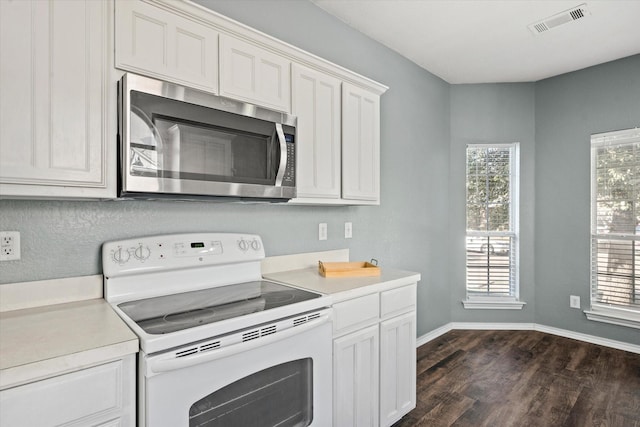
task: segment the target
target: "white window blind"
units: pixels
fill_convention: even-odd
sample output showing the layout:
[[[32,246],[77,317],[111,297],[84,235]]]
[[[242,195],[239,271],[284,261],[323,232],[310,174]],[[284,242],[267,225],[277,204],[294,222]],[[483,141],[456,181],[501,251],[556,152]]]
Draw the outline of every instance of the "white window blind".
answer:
[[[466,281],[467,299],[487,297],[517,299],[518,295],[517,265],[518,243],[517,211],[518,201],[518,143],[485,145],[476,144],[467,146],[466,189],[467,200],[466,211]]]
[[[616,310],[617,315],[635,317],[640,311],[640,129],[626,130],[593,135],[591,139],[592,164],[591,229],[591,302],[593,311],[599,308]]]

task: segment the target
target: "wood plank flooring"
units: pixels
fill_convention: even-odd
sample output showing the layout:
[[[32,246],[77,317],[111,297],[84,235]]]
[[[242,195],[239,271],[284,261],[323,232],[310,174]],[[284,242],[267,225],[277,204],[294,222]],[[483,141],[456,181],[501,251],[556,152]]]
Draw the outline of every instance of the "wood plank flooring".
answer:
[[[578,427],[601,426],[640,427],[640,355],[534,331],[472,331],[454,330],[418,348],[417,355],[417,407],[393,427],[424,426],[488,426],[505,427],[516,426],[537,427],[574,426]]]

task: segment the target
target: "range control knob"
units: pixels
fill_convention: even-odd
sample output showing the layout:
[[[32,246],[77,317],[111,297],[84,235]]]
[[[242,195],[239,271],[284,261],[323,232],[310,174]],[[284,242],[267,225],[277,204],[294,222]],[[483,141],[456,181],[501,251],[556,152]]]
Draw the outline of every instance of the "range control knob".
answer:
[[[134,250],[134,256],[138,259],[142,261],[143,261],[149,258],[151,254],[151,252],[148,246],[143,246],[145,245],[141,244]]]
[[[246,252],[249,248],[249,244],[246,240],[242,239],[238,241],[238,246],[241,251]]]
[[[257,239],[253,239],[251,243],[251,248],[255,251],[257,251],[261,249],[261,245],[259,240]]]
[[[112,251],[112,257],[113,261],[119,264],[123,264],[127,262],[130,258],[130,254],[128,250],[121,248],[123,247],[118,247],[118,248]]]

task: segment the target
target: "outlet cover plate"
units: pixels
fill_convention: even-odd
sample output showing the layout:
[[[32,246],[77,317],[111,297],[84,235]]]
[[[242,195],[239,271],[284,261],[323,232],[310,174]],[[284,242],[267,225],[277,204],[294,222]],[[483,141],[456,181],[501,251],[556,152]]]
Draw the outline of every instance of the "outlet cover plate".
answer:
[[[345,222],[344,225],[344,235],[345,239],[348,239],[352,238],[352,222]]]
[[[5,261],[20,260],[20,233],[17,231],[0,231],[0,261]]]
[[[580,296],[571,295],[570,298],[570,308],[573,308],[580,309]]]
[[[327,228],[327,224],[325,223],[321,223],[319,224],[318,233],[318,239],[321,240],[327,240],[327,235],[328,233]]]

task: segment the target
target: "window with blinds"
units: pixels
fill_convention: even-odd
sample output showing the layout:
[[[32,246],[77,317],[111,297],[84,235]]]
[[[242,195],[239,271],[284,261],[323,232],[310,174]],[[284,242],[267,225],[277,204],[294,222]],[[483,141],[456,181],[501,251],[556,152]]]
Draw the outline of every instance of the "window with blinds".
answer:
[[[608,309],[623,317],[640,314],[640,128],[594,135],[591,139],[592,167],[591,226],[591,298],[592,310]]]
[[[517,211],[518,201],[518,143],[486,145],[480,144],[468,145],[466,151],[466,194],[467,198],[466,211],[466,281],[467,299],[488,297],[518,299],[517,259],[518,245]]]

